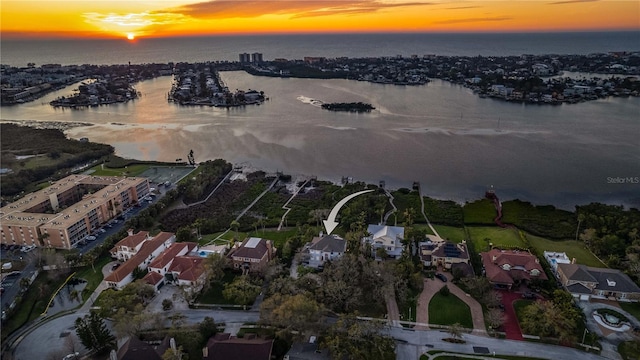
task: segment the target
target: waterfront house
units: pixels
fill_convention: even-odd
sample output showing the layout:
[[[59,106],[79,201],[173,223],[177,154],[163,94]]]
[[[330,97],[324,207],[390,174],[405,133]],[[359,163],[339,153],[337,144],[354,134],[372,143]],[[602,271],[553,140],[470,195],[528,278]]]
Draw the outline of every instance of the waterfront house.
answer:
[[[241,245],[232,249],[228,256],[230,258],[235,269],[240,269],[244,272],[258,271],[265,267],[267,263],[275,257],[276,250],[273,246],[271,240],[261,239],[263,238],[249,237]]]
[[[404,239],[404,227],[381,225],[369,225],[367,231],[369,235],[363,238],[363,243],[372,245],[372,250],[375,255],[377,249],[382,248],[384,249],[388,257],[396,259],[400,257],[404,249],[403,241]]]
[[[547,280],[547,276],[539,262],[538,258],[527,251],[519,250],[503,250],[496,248],[489,251],[480,253],[485,273],[490,283],[498,287],[511,289],[515,285],[517,286],[535,279]]]
[[[470,256],[465,242],[457,244],[447,241],[438,243],[438,246],[431,252],[432,266],[437,267],[441,266],[445,269],[450,270],[454,264],[469,264]]]
[[[587,301],[591,298],[600,299],[606,299],[627,302],[636,302],[640,301],[640,288],[625,274],[615,269],[590,267],[573,263],[567,264],[562,263],[557,265],[557,271],[559,280],[565,289],[571,293],[575,298],[583,301]]]
[[[309,254],[309,266],[318,269],[323,268],[326,261],[334,260],[342,256],[346,251],[346,241],[337,235],[328,235],[322,236],[313,238],[308,250]]]
[[[557,272],[557,268],[559,264],[566,264],[575,263],[575,259],[571,260],[568,257],[565,252],[556,252],[544,251],[543,254],[544,257],[549,264],[553,273],[556,277],[558,276]]]

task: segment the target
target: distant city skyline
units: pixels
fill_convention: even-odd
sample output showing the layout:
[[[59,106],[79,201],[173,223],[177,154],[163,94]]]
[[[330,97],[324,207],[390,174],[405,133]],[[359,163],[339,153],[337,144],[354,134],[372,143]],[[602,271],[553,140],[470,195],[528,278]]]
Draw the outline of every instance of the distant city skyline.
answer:
[[[0,30],[2,38],[117,38],[133,40],[146,37],[204,36],[211,35],[370,32],[512,32],[640,30],[640,2],[633,0],[578,0],[494,1],[472,0],[460,1],[438,0],[322,0],[300,1],[214,0],[207,1],[179,0],[132,1],[115,0],[107,1],[10,0],[2,2]]]

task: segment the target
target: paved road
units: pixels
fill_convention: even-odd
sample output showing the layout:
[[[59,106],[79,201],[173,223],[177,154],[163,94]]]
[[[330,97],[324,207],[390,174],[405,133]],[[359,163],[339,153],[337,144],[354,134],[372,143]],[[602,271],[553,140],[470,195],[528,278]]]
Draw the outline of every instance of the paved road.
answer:
[[[3,278],[2,285],[3,290],[1,297],[3,316],[4,318],[4,311],[8,310],[9,308],[21,291],[20,283],[23,278],[27,278],[33,280],[36,269],[36,260],[38,249],[36,249],[28,253],[16,252],[12,252],[9,258],[12,258],[18,260],[25,261],[26,263],[25,267],[20,271],[11,276]],[[6,254],[3,250],[3,256]]]
[[[491,353],[506,355],[526,356],[554,360],[561,359],[602,360],[607,358],[597,355],[588,353],[572,348],[521,341],[506,340],[468,334],[463,335],[466,344],[453,344],[441,340],[450,336],[446,331],[430,330],[408,330],[401,328],[391,327],[386,330],[389,335],[398,340],[396,360],[415,360],[424,352],[435,349],[455,352],[474,353],[474,347],[485,348]]]
[[[387,317],[390,322],[396,326],[402,326],[398,322],[400,318],[399,310],[395,296],[395,292],[393,287],[389,286],[389,288],[385,292],[385,299],[387,310]]]
[[[60,353],[66,351],[63,338],[69,336],[75,337],[74,322],[77,318],[86,315],[88,312],[78,312],[73,314],[63,316],[52,320],[43,324],[24,336],[15,348],[13,360],[23,360],[48,359],[50,355]],[[259,318],[259,313],[255,311],[233,311],[199,310],[184,310],[180,311],[169,311],[162,314],[167,317],[179,312],[185,316],[185,322],[193,324],[200,322],[206,317],[212,317],[218,323],[234,324],[251,323],[257,322]],[[82,349],[81,353],[86,353],[86,349]]]

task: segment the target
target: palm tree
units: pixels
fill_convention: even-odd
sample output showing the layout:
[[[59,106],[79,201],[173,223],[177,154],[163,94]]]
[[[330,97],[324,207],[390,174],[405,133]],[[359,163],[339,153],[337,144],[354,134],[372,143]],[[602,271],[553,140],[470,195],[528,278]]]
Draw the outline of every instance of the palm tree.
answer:
[[[460,323],[455,323],[449,327],[448,332],[454,339],[462,339],[462,329],[463,329]]]
[[[579,214],[578,217],[578,222],[576,232],[575,239],[577,242],[578,238],[579,230],[582,220],[583,222],[585,218],[585,215],[583,214]]]
[[[413,218],[415,211],[413,208],[407,208],[404,212],[403,214],[405,218],[405,226],[410,228],[413,223]]]
[[[237,239],[237,235],[238,229],[240,225],[238,221],[237,220],[233,220],[230,224],[230,226],[234,231],[235,232],[234,239],[238,240]]]

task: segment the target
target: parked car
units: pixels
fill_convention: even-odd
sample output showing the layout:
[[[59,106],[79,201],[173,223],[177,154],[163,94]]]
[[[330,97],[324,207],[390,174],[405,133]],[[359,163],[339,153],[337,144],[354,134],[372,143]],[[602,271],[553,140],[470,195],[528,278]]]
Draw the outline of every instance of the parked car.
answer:
[[[536,299],[536,295],[533,293],[529,291],[527,291],[523,293],[522,296],[524,299]]]
[[[88,241],[92,241],[96,240],[96,237],[91,235],[89,236],[87,236],[86,239]]]
[[[67,360],[78,359],[80,354],[78,353],[80,352],[74,352],[76,353],[72,353],[65,356],[62,360]]]
[[[443,282],[447,282],[447,279],[445,275],[441,273],[436,273],[435,276],[437,278]]]
[[[113,271],[120,267],[121,264],[119,263],[117,263],[113,265],[111,269]]]

